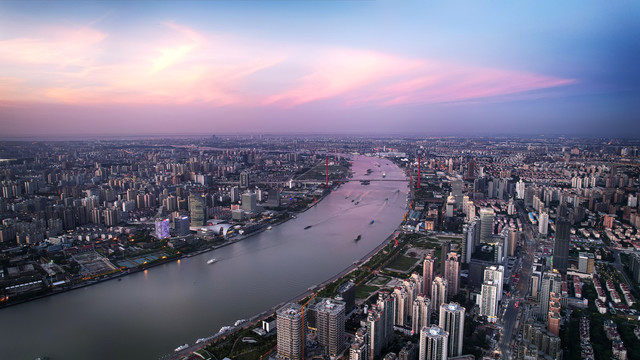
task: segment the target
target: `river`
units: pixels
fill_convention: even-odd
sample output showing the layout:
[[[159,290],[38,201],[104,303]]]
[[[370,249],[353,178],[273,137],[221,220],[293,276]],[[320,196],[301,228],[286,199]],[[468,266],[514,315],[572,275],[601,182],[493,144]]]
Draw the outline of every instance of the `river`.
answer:
[[[32,360],[45,354],[53,360],[71,360],[156,359],[184,343],[193,344],[197,338],[213,335],[223,326],[232,325],[238,319],[249,318],[293,297],[337,274],[381,244],[398,226],[406,210],[407,183],[399,181],[372,181],[369,186],[352,181],[343,185],[312,208],[293,219],[272,229],[215,251],[173,262],[115,280],[40,299],[0,310],[0,359]],[[400,168],[388,160],[358,156],[353,159],[354,178],[381,179],[384,171],[387,179],[406,179]],[[215,257],[219,261],[208,266],[207,260]],[[353,242],[358,233],[362,235],[360,242]],[[372,175],[364,176],[367,169],[373,169]]]

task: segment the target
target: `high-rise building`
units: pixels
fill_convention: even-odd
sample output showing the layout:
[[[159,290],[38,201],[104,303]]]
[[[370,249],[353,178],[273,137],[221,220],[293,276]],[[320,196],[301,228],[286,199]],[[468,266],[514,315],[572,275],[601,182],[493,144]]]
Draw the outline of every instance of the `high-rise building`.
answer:
[[[452,297],[456,295],[459,291],[460,274],[459,272],[460,268],[460,264],[457,253],[453,252],[450,252],[445,263],[444,277],[447,282],[447,288],[448,290],[447,297]]]
[[[350,353],[349,358],[351,360],[369,360],[367,338],[368,340],[367,332],[367,328],[359,328],[355,334],[354,340],[351,345],[349,352]]]
[[[488,322],[497,322],[498,295],[498,291],[497,286],[495,281],[491,280],[486,280],[482,285],[481,295],[479,299],[479,306],[480,310],[479,314],[482,316],[486,316]]]
[[[118,212],[116,209],[105,209],[104,212],[105,225],[108,226],[114,226],[118,223],[119,219]]]
[[[434,310],[439,308],[442,304],[446,302],[447,296],[447,281],[440,276],[436,276],[432,283],[431,297],[432,303],[432,307]]]
[[[465,315],[465,308],[454,302],[447,304],[442,304],[440,308],[439,319],[439,326],[447,332],[449,333],[448,348],[448,356],[453,357],[462,355]]]
[[[453,217],[454,213],[454,209],[456,204],[456,200],[452,193],[450,194],[447,199],[445,214],[445,217],[449,218]]]
[[[517,244],[517,240],[518,232],[517,227],[513,226],[509,228],[508,241],[507,254],[512,257],[515,256],[515,251]]]
[[[492,234],[493,236],[493,227],[494,213],[493,209],[489,208],[483,208],[479,210],[480,218],[480,243],[487,243],[491,242]]]
[[[418,346],[410,341],[403,346],[403,347],[398,354],[398,360],[417,360],[418,356],[419,346]]]
[[[420,295],[419,294],[413,302],[412,317],[412,330],[413,334],[418,334],[423,327],[429,326],[431,311],[431,302],[430,298]]]
[[[167,219],[160,219],[155,221],[155,230],[156,238],[158,239],[162,239],[169,238],[170,236],[169,224],[169,220]]]
[[[306,325],[303,320],[303,316],[299,305],[291,303],[284,306],[277,311],[277,351],[279,359],[288,360],[303,360],[305,340],[305,331]]]
[[[190,218],[187,216],[179,216],[175,218],[174,219],[174,224],[175,232],[177,236],[184,236],[189,234],[190,232],[189,226],[190,224]]]
[[[479,229],[480,225],[479,218],[475,218],[466,225],[466,231],[467,232],[463,231],[464,236],[463,243],[464,248],[462,261],[466,263],[471,263],[471,258],[476,248],[479,243]]]
[[[240,188],[246,189],[247,188],[250,186],[250,180],[249,173],[244,171],[240,173]]]
[[[423,292],[428,296],[426,297],[431,297],[432,283],[434,276],[434,259],[428,254],[423,263]]]
[[[205,199],[203,194],[199,193],[191,193],[189,196],[189,207],[191,223],[192,228],[193,227],[205,226]]]
[[[344,351],[345,343],[345,302],[333,299],[325,298],[318,301],[315,305],[315,314],[318,342],[324,350],[324,354],[332,357],[336,357]]]
[[[400,326],[404,326],[407,319],[409,309],[408,308],[408,298],[406,290],[402,287],[399,286],[394,289],[395,308],[396,312],[395,317],[395,323],[393,324]]]
[[[557,220],[556,227],[555,241],[552,260],[553,268],[566,275],[568,264],[568,257],[570,241],[570,223],[568,219],[562,217]]]
[[[525,198],[525,185],[521,178],[516,184],[516,197],[521,200]]]
[[[546,319],[549,311],[550,293],[555,292],[560,293],[562,288],[562,280],[560,274],[556,272],[548,271],[543,274],[540,293],[540,314]]]
[[[242,204],[241,209],[245,211],[245,212],[254,213],[257,211],[257,198],[255,193],[251,192],[246,192],[242,194]]]
[[[548,331],[552,333],[556,336],[559,336],[560,321],[561,317],[560,314],[553,312],[549,312],[548,317]]]
[[[590,274],[593,272],[594,264],[594,256],[592,253],[580,252],[579,255],[579,260],[578,271],[584,273]]]
[[[420,336],[419,360],[446,360],[448,357],[447,346],[449,334],[440,327],[433,325],[430,327],[425,327],[421,329]]]
[[[366,344],[368,348],[367,350],[368,360],[373,360],[379,356],[384,345],[384,329],[385,325],[381,310],[377,308],[375,303],[369,311],[368,311],[366,323],[367,331],[366,330],[367,338]]]
[[[238,203],[240,199],[239,188],[236,186],[230,188],[230,199],[231,203]]]
[[[439,268],[440,266],[439,272],[440,274],[444,274],[445,270],[445,265],[447,257],[447,255],[450,251],[451,246],[451,242],[449,241],[443,241],[441,244],[441,252],[440,261]]]
[[[355,282],[352,280],[346,282],[342,284],[338,290],[338,294],[342,299],[345,303],[345,310],[347,314],[353,310],[355,306]]]
[[[501,265],[497,266],[493,265],[485,268],[484,273],[483,281],[493,280],[497,288],[497,301],[501,301],[502,297],[504,276],[504,267]]]
[[[510,198],[508,203],[507,210],[507,214],[510,215],[514,215],[516,214],[515,203],[513,199],[514,198]]]
[[[547,235],[548,229],[549,220],[549,216],[545,209],[544,211],[540,211],[538,225],[538,232],[542,235]]]
[[[384,291],[380,291],[378,295],[378,299],[376,304],[378,308],[382,311],[382,317],[384,321],[383,334],[383,338],[384,346],[386,346],[393,340],[394,334],[395,303],[396,302],[389,292]]]

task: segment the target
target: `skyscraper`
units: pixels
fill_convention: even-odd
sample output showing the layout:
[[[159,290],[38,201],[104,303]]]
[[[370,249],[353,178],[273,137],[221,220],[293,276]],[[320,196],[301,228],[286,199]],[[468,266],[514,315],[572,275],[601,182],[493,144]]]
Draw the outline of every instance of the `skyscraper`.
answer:
[[[518,229],[514,226],[513,225],[509,230],[509,234],[507,252],[508,256],[515,256],[515,251],[517,244]]]
[[[462,262],[469,263],[471,262],[471,257],[475,250],[476,246],[479,242],[479,239],[477,239],[479,232],[478,227],[480,226],[477,218],[475,218],[465,225],[466,227],[463,232],[464,236],[463,243],[463,247]]]
[[[381,316],[384,322],[383,333],[383,346],[387,346],[392,340],[394,336],[394,332],[393,325],[394,327],[395,309],[395,301],[389,292],[384,291],[380,291],[378,295],[377,306],[382,312]]]
[[[246,192],[241,195],[242,203],[241,207],[245,212],[254,213],[257,211],[257,198],[255,193],[251,192]]]
[[[413,301],[412,318],[412,332],[417,335],[423,327],[429,326],[431,310],[431,300],[427,297],[420,295]]]
[[[447,297],[451,297],[457,295],[459,290],[460,274],[459,275],[460,264],[457,253],[453,252],[449,252],[445,265],[444,276],[447,282],[447,286],[448,290]]]
[[[303,350],[305,342],[305,326],[300,307],[298,304],[288,303],[277,311],[277,346],[278,358],[286,360],[303,360]]]
[[[493,265],[484,269],[484,274],[483,281],[492,280],[496,286],[497,290],[497,301],[500,301],[502,298],[503,287],[504,275],[504,267],[501,265],[497,266]]]
[[[426,297],[431,297],[432,283],[434,275],[434,259],[428,254],[423,263],[423,292],[428,296]]]
[[[395,323],[393,324],[400,326],[404,326],[407,316],[408,311],[407,300],[408,300],[407,293],[404,288],[399,286],[394,289],[395,308],[396,312],[395,317]]]
[[[465,308],[454,302],[447,304],[442,304],[440,308],[439,319],[439,326],[449,333],[448,348],[448,356],[452,357],[462,355],[462,351],[464,330]]]
[[[244,188],[245,189],[249,187],[250,186],[249,173],[244,171],[240,173],[240,188]]]
[[[525,185],[521,178],[516,184],[516,198],[521,200],[525,198]]]
[[[188,216],[180,216],[175,218],[174,219],[174,225],[175,231],[177,236],[183,236],[188,235],[190,231],[189,226],[190,220]]]
[[[450,241],[445,241],[441,243],[440,266],[439,273],[444,275],[445,271],[445,267],[447,256],[447,255],[450,251],[451,245]]]
[[[356,331],[354,340],[351,345],[349,360],[369,360],[368,350],[367,335],[367,328],[360,328]]]
[[[324,298],[315,304],[315,313],[318,342],[324,350],[324,354],[334,358],[343,352],[345,343],[345,302],[328,298]]]
[[[486,243],[490,242],[493,232],[493,225],[494,213],[493,209],[489,208],[483,208],[479,210],[480,218],[480,243]]]
[[[447,281],[440,276],[436,276],[432,283],[432,294],[431,298],[432,302],[432,309],[438,309],[442,304],[446,302],[447,296]]]
[[[496,283],[492,280],[488,280],[483,283],[482,287],[480,300],[479,303],[480,311],[479,315],[487,317],[487,321],[492,322],[497,322],[497,311],[498,299],[497,294],[498,292]]]
[[[191,227],[205,226],[205,205],[204,198],[203,194],[199,193],[190,193],[189,198],[189,207],[191,222]]]
[[[539,225],[538,232],[542,235],[547,235],[548,230],[549,218],[548,214],[545,210],[540,212],[539,217]]]
[[[551,292],[555,292],[560,293],[562,288],[562,282],[560,274],[556,272],[548,271],[543,274],[542,279],[540,295],[539,301],[541,310],[540,312],[543,318],[547,319],[548,314],[549,310],[550,294]]]
[[[231,203],[237,203],[240,199],[239,192],[239,188],[236,186],[230,188],[230,199]]]
[[[556,228],[555,241],[552,261],[553,269],[557,269],[561,273],[565,274],[567,270],[570,235],[570,223],[568,219],[563,217],[557,219]]]
[[[374,360],[379,355],[384,344],[384,317],[382,316],[382,312],[375,303],[370,310],[369,308],[366,322],[367,332],[366,330],[367,339],[366,344],[368,348],[367,350],[368,360]]]
[[[169,226],[169,220],[167,219],[160,219],[155,221],[155,230],[156,238],[159,239],[163,239],[168,238],[170,237]]]
[[[420,336],[419,360],[446,360],[448,356],[447,350],[447,346],[449,334],[440,327],[433,325],[430,327],[425,327],[421,329]]]

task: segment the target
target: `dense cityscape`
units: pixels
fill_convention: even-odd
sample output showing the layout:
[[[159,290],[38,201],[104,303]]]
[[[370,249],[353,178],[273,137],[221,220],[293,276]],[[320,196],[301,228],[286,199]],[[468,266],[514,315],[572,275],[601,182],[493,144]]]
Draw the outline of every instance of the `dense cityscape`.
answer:
[[[348,267],[327,270],[337,275],[264,312],[214,330],[166,355],[163,359],[304,359],[308,358],[379,359],[633,359],[640,336],[638,299],[640,276],[638,193],[640,166],[637,141],[560,138],[392,138],[212,135],[207,137],[53,142],[3,142],[1,146],[0,243],[2,248],[0,293],[3,310],[98,283],[118,281],[190,258],[205,259],[210,270],[229,260],[217,258],[219,250],[275,230],[312,209],[341,196],[341,188],[373,189],[379,184],[396,183],[405,195],[402,219],[394,232],[382,234],[383,243]],[[367,232],[342,241],[356,245],[367,241]],[[366,197],[349,199],[349,193],[341,200],[357,209]],[[366,170],[355,165],[361,156],[374,160]],[[368,210],[371,229],[384,220]],[[313,232],[312,223],[297,231]]]
[[[1,0],[0,5],[0,360],[640,360],[640,66],[640,1],[296,0],[127,0]]]

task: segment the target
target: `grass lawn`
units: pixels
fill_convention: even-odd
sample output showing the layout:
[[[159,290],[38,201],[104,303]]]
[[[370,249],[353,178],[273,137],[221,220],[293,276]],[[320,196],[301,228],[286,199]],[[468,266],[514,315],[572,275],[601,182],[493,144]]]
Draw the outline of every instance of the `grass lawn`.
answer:
[[[388,268],[397,270],[402,271],[407,271],[411,269],[416,263],[418,259],[401,255],[399,255],[387,266]]]
[[[383,276],[377,276],[377,277],[370,281],[369,280],[369,284],[373,285],[382,286],[386,285],[390,280],[390,278]]]
[[[363,285],[356,287],[355,296],[359,299],[363,299],[367,298],[370,294],[379,289],[377,286],[366,285]]]

